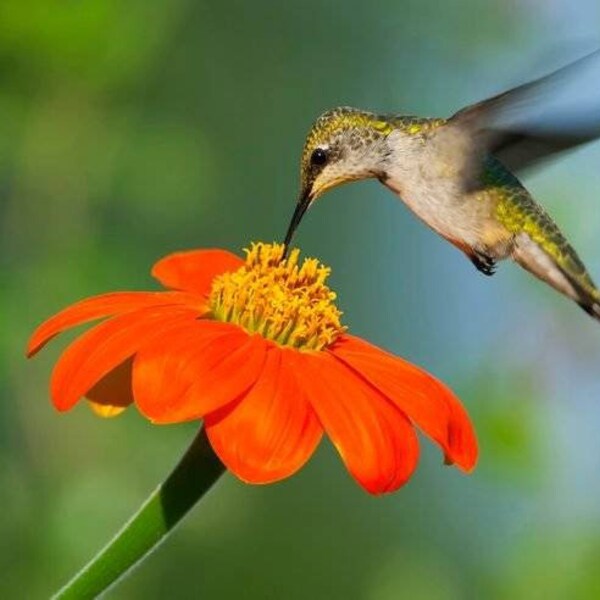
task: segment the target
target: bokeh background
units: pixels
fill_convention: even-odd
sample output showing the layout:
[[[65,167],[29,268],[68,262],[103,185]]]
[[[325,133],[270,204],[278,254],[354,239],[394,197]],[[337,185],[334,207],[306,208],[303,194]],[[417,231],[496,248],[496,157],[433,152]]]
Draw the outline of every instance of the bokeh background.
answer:
[[[78,298],[109,290],[154,288],[148,270],[155,259],[176,249],[216,246],[238,251],[253,239],[281,239],[296,198],[299,151],[310,123],[322,110],[342,103],[383,111],[441,116],[564,62],[557,40],[598,40],[600,9],[596,1],[550,0],[423,0],[337,1],[95,0],[64,2],[6,0],[0,3],[0,575],[0,597],[43,598],[58,587],[109,538],[171,468],[198,426],[153,427],[132,410],[117,420],[99,421],[83,404],[67,415],[57,415],[48,402],[47,384],[50,368],[67,339],[58,340],[34,362],[25,362],[22,351],[31,328],[51,313]],[[426,441],[418,473],[404,489],[389,497],[371,498],[350,479],[328,443],[298,476],[277,485],[250,488],[227,474],[162,547],[109,595],[116,598],[360,599],[599,598],[600,590],[600,327],[568,302],[507,263],[492,280],[479,276],[462,255],[430,232],[377,183],[366,182],[333,191],[308,214],[297,240],[304,251],[329,263],[347,322],[354,332],[420,364],[447,381],[463,397],[479,432],[482,461],[471,477],[443,467],[439,452]],[[527,178],[527,184],[563,226],[595,275],[600,278],[600,148],[594,144]]]

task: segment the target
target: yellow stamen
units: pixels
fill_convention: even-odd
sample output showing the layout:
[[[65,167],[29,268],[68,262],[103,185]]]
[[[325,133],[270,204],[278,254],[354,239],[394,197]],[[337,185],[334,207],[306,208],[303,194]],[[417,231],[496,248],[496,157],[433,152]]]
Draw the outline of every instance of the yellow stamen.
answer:
[[[299,265],[299,249],[293,249],[288,258],[283,259],[284,248],[282,244],[253,243],[250,249],[246,251],[246,264],[236,271],[224,274],[214,279],[210,297],[211,312],[215,319],[237,324],[250,333],[258,333],[284,346],[290,346],[303,350],[320,350],[334,342],[345,329],[340,322],[341,312],[335,304],[336,294],[324,284],[331,270],[312,258],[306,259]]]

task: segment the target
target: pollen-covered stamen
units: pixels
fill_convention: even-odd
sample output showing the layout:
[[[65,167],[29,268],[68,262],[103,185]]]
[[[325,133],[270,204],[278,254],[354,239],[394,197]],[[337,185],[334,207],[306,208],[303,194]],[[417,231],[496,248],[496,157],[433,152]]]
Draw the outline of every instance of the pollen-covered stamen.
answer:
[[[246,251],[246,264],[235,272],[226,273],[216,278],[213,284],[210,297],[211,312],[215,319],[237,324],[251,333],[258,333],[280,344],[306,350],[319,350],[333,343],[345,329],[340,322],[341,312],[334,303],[336,294],[324,284],[331,270],[312,258],[306,259],[299,265],[299,250],[293,249],[287,259],[283,259],[284,244],[253,243],[250,249]]]

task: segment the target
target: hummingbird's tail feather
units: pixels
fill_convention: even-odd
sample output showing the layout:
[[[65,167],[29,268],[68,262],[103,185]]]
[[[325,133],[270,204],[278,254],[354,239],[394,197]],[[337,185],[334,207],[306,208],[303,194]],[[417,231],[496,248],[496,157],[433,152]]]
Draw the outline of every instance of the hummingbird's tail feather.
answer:
[[[600,320],[600,299],[599,299],[590,305],[586,305],[580,304],[581,308],[586,311],[589,315],[598,320]]]
[[[592,290],[588,290],[582,293],[579,300],[576,300],[581,308],[592,317],[600,321],[600,292],[595,286]]]
[[[561,248],[561,253],[552,252],[535,242],[527,233],[520,233],[515,239],[512,255],[514,259],[519,265],[550,285],[558,291],[575,301],[584,311],[594,318],[600,321],[600,291],[596,287],[576,253],[568,244]]]

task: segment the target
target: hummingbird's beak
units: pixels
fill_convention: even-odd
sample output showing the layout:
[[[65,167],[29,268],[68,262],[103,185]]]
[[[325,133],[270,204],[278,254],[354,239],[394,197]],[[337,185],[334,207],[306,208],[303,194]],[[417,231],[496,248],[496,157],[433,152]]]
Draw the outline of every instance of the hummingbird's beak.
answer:
[[[304,190],[301,195],[298,201],[289,225],[284,242],[284,251],[283,258],[286,258],[288,253],[290,244],[293,238],[294,234],[311,202],[310,190]]]

